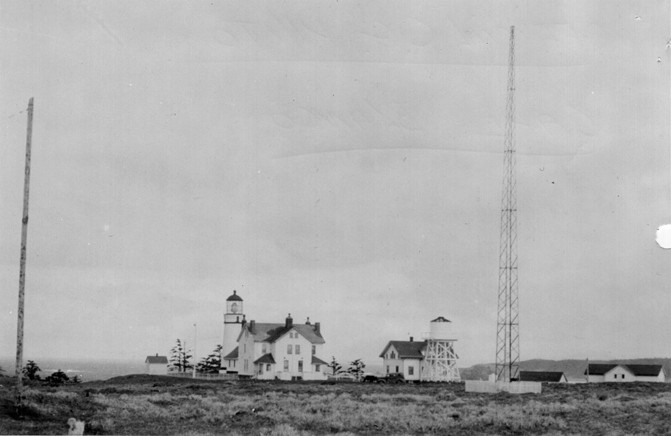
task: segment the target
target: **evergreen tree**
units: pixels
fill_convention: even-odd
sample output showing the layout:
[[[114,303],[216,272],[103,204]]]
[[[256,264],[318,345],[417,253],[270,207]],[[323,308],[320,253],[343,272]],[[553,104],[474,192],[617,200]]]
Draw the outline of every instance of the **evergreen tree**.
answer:
[[[218,373],[221,366],[221,355],[222,345],[217,345],[213,352],[208,355],[201,360],[196,367],[197,372],[210,373]]]
[[[188,370],[193,368],[191,361],[192,358],[191,351],[186,349],[186,342],[183,346],[181,339],[176,339],[176,344],[171,350],[170,366],[175,369],[179,372],[185,372]]]
[[[354,375],[356,379],[356,380],[360,380],[364,372],[365,364],[360,358],[350,363],[350,367],[348,368],[347,372]]]
[[[23,376],[30,380],[40,380],[40,376],[37,373],[41,371],[38,365],[32,360],[28,360],[25,366],[23,367],[22,372]]]
[[[335,375],[341,372],[342,372],[342,365],[337,362],[334,356],[332,356],[332,359],[331,363],[328,364],[328,367],[332,369],[332,374]]]

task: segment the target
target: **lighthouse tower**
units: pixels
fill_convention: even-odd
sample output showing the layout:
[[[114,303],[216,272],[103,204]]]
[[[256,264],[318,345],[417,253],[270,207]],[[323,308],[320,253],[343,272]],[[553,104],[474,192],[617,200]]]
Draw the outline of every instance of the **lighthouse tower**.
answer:
[[[222,370],[226,370],[225,363],[223,357],[227,355],[237,347],[237,339],[244,322],[243,303],[243,299],[236,294],[238,293],[234,290],[232,295],[227,298],[226,303],[226,311],[224,315],[224,327],[222,348],[221,357],[221,362]]]

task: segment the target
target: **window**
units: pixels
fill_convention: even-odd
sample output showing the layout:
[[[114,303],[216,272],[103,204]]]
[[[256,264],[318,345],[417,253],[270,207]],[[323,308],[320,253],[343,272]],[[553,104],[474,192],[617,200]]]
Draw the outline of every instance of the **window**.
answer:
[[[315,366],[316,370],[316,372],[320,372],[320,364],[316,364]]]
[[[243,352],[246,353],[246,344],[243,344]]]
[[[284,361],[284,371],[288,371],[289,369],[289,362],[286,358]]]
[[[303,360],[299,360],[298,363],[298,370],[299,372],[303,372]]]
[[[312,345],[312,355],[315,355],[316,353],[316,346],[314,345]]]
[[[614,379],[617,379],[617,374],[614,374]]]
[[[396,368],[395,371],[397,374],[399,371],[399,366],[398,365],[394,368]]]
[[[247,371],[248,369],[248,359],[245,359],[244,362],[244,370]]]
[[[267,363],[269,364],[266,364],[266,370],[268,373],[271,369],[271,364]]]
[[[292,346],[293,345],[289,344],[287,346],[287,354],[292,354]]]
[[[298,355],[300,354],[300,345],[296,344],[294,348],[295,348],[295,354]]]
[[[262,352],[264,355],[267,351],[267,344],[263,343],[262,346]]]
[[[390,355],[390,359],[395,359],[396,357],[395,352],[393,351],[391,351]]]
[[[414,368],[413,366],[409,366],[408,369],[408,375],[414,375]]]
[[[389,374],[390,370],[390,368],[388,364],[386,368],[386,373]]]
[[[621,377],[623,380],[625,378],[625,374],[622,374]]]

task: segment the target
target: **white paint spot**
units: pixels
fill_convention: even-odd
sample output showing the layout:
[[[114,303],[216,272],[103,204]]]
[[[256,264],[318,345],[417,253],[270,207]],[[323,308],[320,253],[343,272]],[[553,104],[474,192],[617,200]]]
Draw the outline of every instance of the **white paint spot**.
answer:
[[[657,230],[656,235],[656,241],[659,246],[665,249],[671,249],[671,224],[661,225]]]

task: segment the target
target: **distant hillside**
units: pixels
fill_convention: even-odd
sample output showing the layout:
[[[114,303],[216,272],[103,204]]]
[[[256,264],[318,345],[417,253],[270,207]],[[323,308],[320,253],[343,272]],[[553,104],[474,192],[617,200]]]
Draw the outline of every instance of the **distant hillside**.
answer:
[[[560,361],[538,359],[534,359],[520,362],[520,369],[527,371],[563,371],[569,380],[584,379],[584,374],[587,364],[586,360],[558,360]],[[671,377],[671,358],[644,358],[640,359],[602,360],[590,360],[590,363],[611,363],[634,364],[662,364],[667,378]],[[488,364],[479,364],[466,368],[460,369],[460,375],[463,380],[487,380],[490,374],[494,372],[495,364],[492,363]]]

